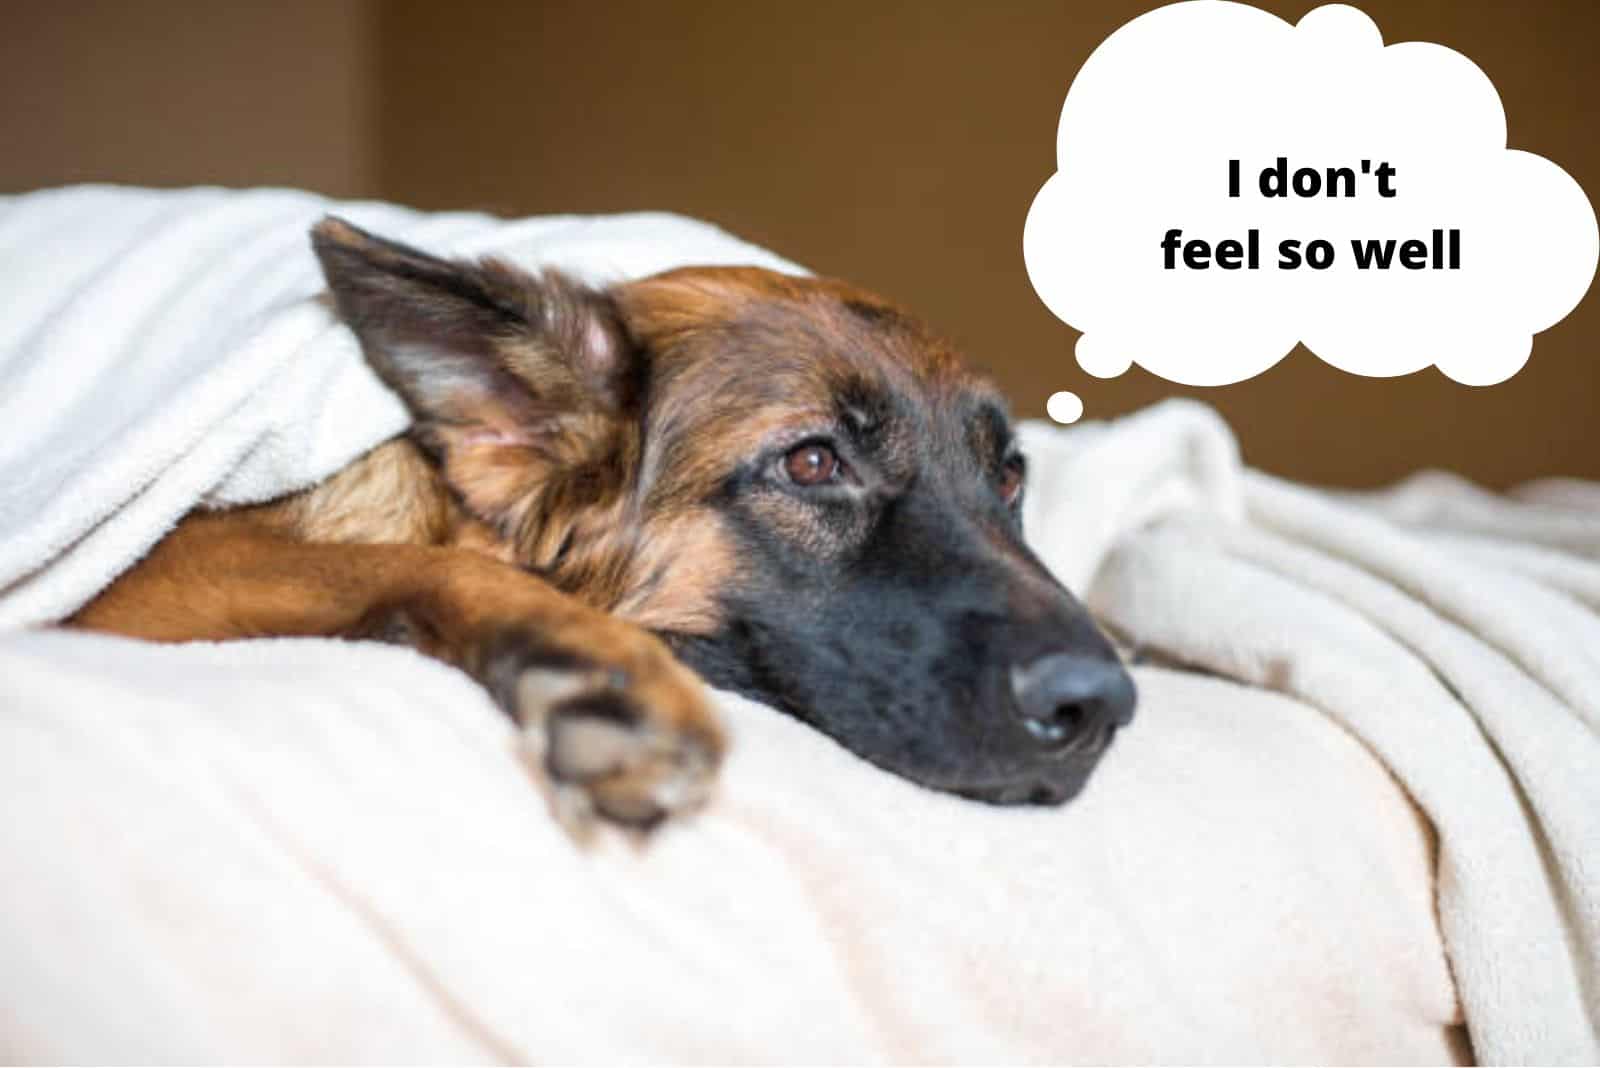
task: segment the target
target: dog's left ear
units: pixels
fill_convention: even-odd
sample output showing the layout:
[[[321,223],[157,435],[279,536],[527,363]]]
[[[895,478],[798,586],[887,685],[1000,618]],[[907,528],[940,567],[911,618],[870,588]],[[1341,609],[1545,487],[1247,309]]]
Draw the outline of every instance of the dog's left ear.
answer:
[[[559,472],[592,467],[588,462],[615,449],[615,437],[636,402],[643,366],[609,296],[552,271],[535,277],[497,259],[453,262],[372,235],[331,216],[312,229],[312,241],[342,318],[357,333],[369,364],[408,405],[414,417],[414,434],[439,463],[447,480],[474,513],[510,532]]]

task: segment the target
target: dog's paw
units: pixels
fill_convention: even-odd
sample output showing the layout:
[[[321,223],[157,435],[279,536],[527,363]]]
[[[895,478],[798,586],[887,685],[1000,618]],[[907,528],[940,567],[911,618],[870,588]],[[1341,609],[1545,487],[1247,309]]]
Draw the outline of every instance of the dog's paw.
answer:
[[[577,836],[585,836],[599,820],[638,831],[650,831],[667,819],[693,812],[707,801],[724,749],[724,740],[701,682],[652,638],[640,632],[623,653],[600,665],[576,658],[552,660],[547,653],[502,648],[497,695],[523,729],[528,754],[549,793],[556,817]]]

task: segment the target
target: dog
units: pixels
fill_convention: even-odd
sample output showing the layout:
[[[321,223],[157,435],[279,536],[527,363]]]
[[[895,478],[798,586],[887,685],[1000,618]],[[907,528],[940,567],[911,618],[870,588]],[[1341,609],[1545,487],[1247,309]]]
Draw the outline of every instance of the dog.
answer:
[[[935,789],[999,804],[1060,804],[1076,794],[1136,704],[1134,685],[1105,634],[1023,543],[1020,514],[1027,473],[1000,393],[908,312],[843,282],[746,268],[686,268],[599,289],[550,270],[534,276],[497,259],[445,260],[327,217],[310,234],[339,316],[357,335],[367,362],[411,411],[412,427],[312,488],[268,504],[189,515],[144,558],[68,621],[67,625],[167,642],[313,634],[404,643],[467,672],[538,742],[541,774],[568,818],[646,829],[704,802],[726,747],[702,682],[741,693],[797,717],[882,769]]]

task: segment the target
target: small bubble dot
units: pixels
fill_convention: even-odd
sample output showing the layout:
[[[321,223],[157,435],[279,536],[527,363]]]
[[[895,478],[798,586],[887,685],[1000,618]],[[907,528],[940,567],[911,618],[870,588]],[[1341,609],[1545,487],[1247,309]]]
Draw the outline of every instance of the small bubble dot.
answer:
[[[1069,391],[1060,391],[1053,394],[1048,398],[1046,406],[1047,413],[1051,419],[1058,423],[1069,424],[1077,421],[1082,416],[1084,409],[1082,400],[1074,393]]]

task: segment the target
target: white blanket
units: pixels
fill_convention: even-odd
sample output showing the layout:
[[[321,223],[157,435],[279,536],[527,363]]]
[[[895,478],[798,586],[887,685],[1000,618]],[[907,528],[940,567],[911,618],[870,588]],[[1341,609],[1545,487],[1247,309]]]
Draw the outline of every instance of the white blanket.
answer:
[[[41,632],[0,644],[0,1061],[32,1062],[941,1063],[1448,1063],[1456,1008],[1434,921],[1427,833],[1398,788],[1359,744],[1315,711],[1274,695],[1192,675],[1142,669],[1143,717],[1116,745],[1084,796],[1061,810],[998,809],[932,793],[881,773],[786,717],[730,697],[721,703],[735,743],[714,805],[689,824],[665,829],[642,851],[611,837],[582,852],[560,833],[529,780],[510,727],[465,678],[394,648],[303,640],[156,648],[95,636]]]
[[[1030,535],[1050,564],[1136,646],[1252,684],[1141,667],[1142,707],[1081,798],[1061,810],[996,809],[933,794],[882,774],[773,711],[726,698],[735,744],[715,806],[639,851],[616,839],[580,853],[544,813],[508,724],[463,676],[400,650],[312,640],[162,648],[82,634],[24,632],[0,638],[0,1051],[5,1060],[1061,1061],[1430,1062],[1462,1057],[1461,1015],[1483,1060],[1587,1063],[1600,1057],[1596,911],[1600,841],[1600,516],[1591,487],[1553,483],[1518,503],[1427,480],[1372,499],[1315,493],[1242,470],[1228,431],[1206,408],[1174,403],[1105,427],[1031,428]],[[259,499],[317,478],[397,427],[399,415],[319,304],[302,230],[326,203],[285,192],[261,194],[254,258],[231,194],[71,190],[0,203],[0,382],[0,620],[33,623],[76,608],[190,506]],[[636,273],[698,258],[781,264],[704,226],[660,216],[499,224],[476,216],[422,217],[371,204],[339,211],[429,248],[506,251],[530,234],[523,262],[558,262],[586,275]],[[106,249],[82,220],[124,198],[144,215]],[[212,269],[181,269],[168,253],[216,225]]]
[[[1089,603],[1101,618],[1148,653],[1302,699],[1322,710],[1370,748],[1399,780],[1436,829],[1439,921],[1476,1054],[1490,1062],[1593,1063],[1600,1059],[1600,496],[1572,482],[1530,487],[1520,504],[1434,472],[1374,495],[1323,493],[1239,468],[1229,435],[1208,410],[1170,404],[1084,436],[1041,432],[1035,438],[1034,458],[1056,482],[1031,517],[1036,538],[1054,570],[1073,577],[1095,576]],[[1141,482],[1132,492],[1100,489],[1115,503],[1098,521],[1062,537],[1079,519],[1081,499],[1068,488],[1086,466],[1113,482],[1127,476]],[[1221,509],[1185,506],[1197,491],[1227,503]],[[1140,520],[1170,504],[1166,521],[1140,528]]]

